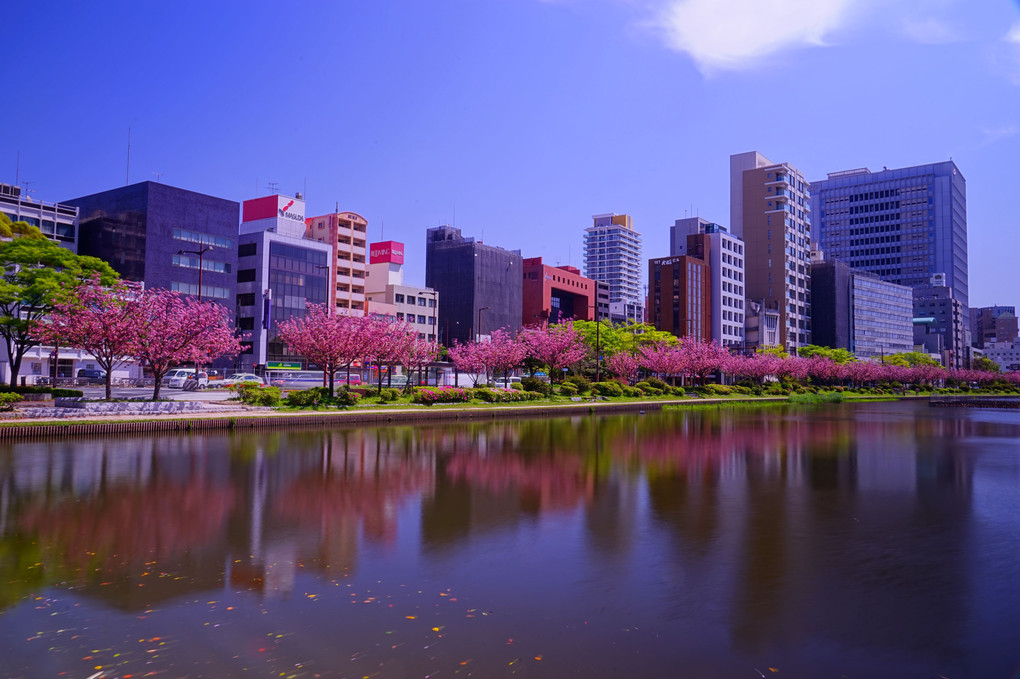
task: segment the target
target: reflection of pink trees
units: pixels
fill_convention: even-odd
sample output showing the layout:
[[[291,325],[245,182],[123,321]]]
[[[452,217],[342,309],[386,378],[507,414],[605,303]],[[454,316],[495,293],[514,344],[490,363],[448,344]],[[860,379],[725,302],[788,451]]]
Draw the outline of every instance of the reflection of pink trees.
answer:
[[[211,486],[200,481],[191,481],[186,486],[161,483],[143,488],[115,488],[97,497],[67,500],[51,507],[41,506],[26,511],[20,524],[27,532],[37,532],[41,543],[57,552],[59,559],[77,568],[92,566],[107,572],[134,571],[139,563],[157,560],[169,560],[223,539],[227,519],[234,505],[234,492],[230,486]]]
[[[584,501],[590,500],[593,494],[593,480],[583,467],[582,459],[576,456],[534,459],[526,459],[514,454],[481,457],[474,455],[458,455],[450,459],[445,467],[450,480],[467,482],[473,487],[493,493],[509,493],[517,490],[522,496],[537,499],[542,508],[571,508]]]

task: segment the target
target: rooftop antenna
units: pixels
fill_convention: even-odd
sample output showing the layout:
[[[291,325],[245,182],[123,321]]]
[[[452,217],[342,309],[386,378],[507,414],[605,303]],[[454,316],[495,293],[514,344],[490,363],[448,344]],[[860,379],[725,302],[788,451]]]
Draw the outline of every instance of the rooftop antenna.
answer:
[[[15,186],[19,186],[20,166],[20,149],[16,155],[16,167]]]
[[[156,183],[161,183],[161,178],[164,174],[160,172],[154,172],[152,173],[156,178]]]
[[[126,171],[126,177],[125,186],[129,185],[130,160],[131,138],[131,129],[129,125],[128,131],[127,148]]]
[[[266,186],[269,191],[273,194],[277,194],[279,189],[278,190],[279,185],[278,182],[269,181]]]

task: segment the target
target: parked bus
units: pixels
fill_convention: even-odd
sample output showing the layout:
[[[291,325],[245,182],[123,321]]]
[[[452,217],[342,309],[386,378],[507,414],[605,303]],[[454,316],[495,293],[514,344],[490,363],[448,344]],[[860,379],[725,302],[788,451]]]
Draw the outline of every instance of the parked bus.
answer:
[[[280,387],[284,389],[306,389],[324,385],[324,371],[306,370],[266,370],[265,380],[268,385]],[[335,385],[341,385],[347,383],[347,374],[345,370],[336,372],[334,378]],[[362,384],[360,375],[356,373],[351,373],[349,384],[353,386],[358,386]]]

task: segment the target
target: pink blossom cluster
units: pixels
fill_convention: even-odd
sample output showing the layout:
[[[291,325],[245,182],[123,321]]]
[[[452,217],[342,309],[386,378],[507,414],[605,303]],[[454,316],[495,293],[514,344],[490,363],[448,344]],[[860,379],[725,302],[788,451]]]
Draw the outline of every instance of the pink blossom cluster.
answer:
[[[455,387],[420,387],[415,390],[412,399],[413,402],[422,404],[429,406],[439,403],[450,403],[467,402],[471,400],[473,395],[472,390]]]

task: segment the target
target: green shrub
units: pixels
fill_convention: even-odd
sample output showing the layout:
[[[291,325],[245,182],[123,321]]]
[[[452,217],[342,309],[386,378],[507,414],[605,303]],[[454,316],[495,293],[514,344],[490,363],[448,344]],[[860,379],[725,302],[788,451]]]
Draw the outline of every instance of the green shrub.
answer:
[[[709,396],[723,396],[733,394],[733,390],[729,385],[709,384],[698,387],[698,391],[703,394]]]
[[[9,411],[13,410],[13,405],[22,399],[22,395],[14,392],[4,392],[0,394],[0,411]]]
[[[311,407],[328,404],[329,400],[328,388],[324,387],[314,387],[309,389],[300,391],[290,392],[287,396],[285,400],[286,405],[297,407]]]
[[[654,386],[648,381],[641,381],[636,384],[635,387],[641,390],[643,395],[653,396],[657,396],[663,393],[662,389]],[[666,384],[660,380],[656,380],[657,383]],[[667,384],[667,389],[669,389]]]
[[[737,384],[739,385],[733,385],[730,387],[733,393],[744,395],[749,395],[752,393],[752,389],[745,385]]]
[[[473,390],[475,398],[490,403],[500,403],[521,402],[540,399],[544,396],[537,392],[529,392],[520,390],[496,388],[478,388]]]
[[[656,377],[652,376],[646,379],[645,382],[654,389],[658,389],[660,393],[666,393],[670,389],[670,385],[666,382]]]
[[[471,400],[473,394],[471,389],[467,389],[455,387],[418,387],[414,389],[412,396],[412,402],[430,406],[437,403],[448,403],[467,402]]]
[[[589,392],[592,387],[592,382],[583,376],[581,375],[571,375],[564,380],[564,384],[571,384],[575,385],[577,394],[583,394]]]
[[[272,386],[263,386],[256,383],[241,383],[233,387],[238,393],[240,400],[247,405],[268,406],[279,406],[282,401],[280,388]]]
[[[510,389],[519,390],[523,391],[524,389],[522,383],[518,382],[512,382],[509,386]]]
[[[599,382],[592,385],[592,392],[600,396],[613,397],[620,397],[624,395],[623,387],[618,382],[612,381],[607,381],[605,382]]]
[[[844,394],[835,392],[828,392],[816,394],[812,393],[804,394],[789,394],[788,399],[789,403],[802,404],[842,403],[844,399]]]
[[[83,390],[61,388],[54,388],[49,391],[54,399],[59,397],[63,398],[80,398],[84,396]]]
[[[368,387],[366,388],[361,388],[359,391],[363,397],[368,398],[379,396],[380,394],[378,389],[374,387]]]
[[[348,407],[356,405],[361,396],[359,392],[351,390],[346,385],[337,392],[333,402],[337,407]],[[398,393],[396,389],[384,389],[383,391]]]
[[[548,396],[552,394],[553,390],[552,385],[544,380],[534,377],[523,377],[521,383],[524,389],[529,392],[536,392]]]
[[[686,393],[684,388],[680,386],[670,388],[670,392],[673,396],[680,397],[685,397]]]
[[[623,389],[624,395],[628,397],[639,397],[643,395],[642,390],[635,386],[624,386]]]
[[[566,396],[576,396],[578,392],[578,387],[572,382],[565,382],[559,386],[559,393]]]
[[[395,401],[400,397],[400,390],[393,388],[384,388],[378,394],[380,401],[387,403]]]

